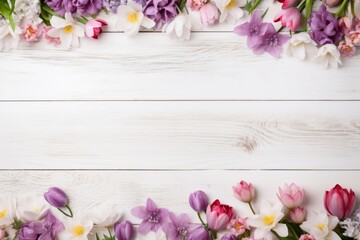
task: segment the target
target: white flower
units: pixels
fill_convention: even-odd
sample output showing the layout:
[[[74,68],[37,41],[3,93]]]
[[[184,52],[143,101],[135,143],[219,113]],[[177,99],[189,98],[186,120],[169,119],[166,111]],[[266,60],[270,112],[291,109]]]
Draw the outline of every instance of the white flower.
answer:
[[[315,55],[317,49],[316,44],[310,37],[308,33],[302,32],[297,34],[292,35],[292,36],[287,45],[286,50],[286,54],[289,56],[293,56],[302,60],[305,60],[306,56],[309,55]]]
[[[15,4],[14,15],[13,17],[15,22],[21,26],[22,26],[29,23],[35,24],[39,24],[43,21],[40,17],[40,1],[38,0],[16,0]]]
[[[341,239],[333,230],[337,225],[339,222],[338,218],[333,216],[329,216],[324,212],[317,213],[311,212],[310,211],[307,217],[307,220],[300,225],[301,229],[302,229],[310,234],[315,237],[316,240],[341,240]]]
[[[4,50],[7,51],[17,48],[20,39],[21,29],[17,26],[15,26],[15,30],[13,30],[7,20],[3,19],[1,19],[0,22],[0,51]]]
[[[117,205],[113,204],[108,204],[104,203],[106,204],[101,204],[96,206],[92,206],[90,214],[90,218],[96,226],[101,227],[109,227],[113,225],[121,218],[122,212]]]
[[[327,68],[328,66],[329,65],[337,68],[339,64],[341,65],[342,63],[340,57],[341,55],[337,47],[333,44],[326,44],[319,48],[317,56],[317,61],[321,62],[322,63],[324,68]]]
[[[223,22],[226,20],[235,21],[239,19],[243,16],[243,12],[241,8],[240,10],[240,6],[244,5],[241,1],[243,0],[216,0],[216,5],[220,12],[221,13],[219,21],[222,22]]]
[[[354,0],[354,8],[355,16],[358,18],[360,18],[360,0]],[[351,8],[350,11],[351,13]],[[350,5],[349,7],[351,7]]]
[[[177,38],[181,40],[182,41],[191,39],[190,38],[191,29],[192,25],[190,19],[188,15],[182,14],[180,14],[176,16],[174,20],[169,23],[164,25],[162,31],[164,32],[172,38]]]
[[[138,240],[167,240],[167,238],[164,232],[162,231],[157,231],[159,232],[154,233],[156,232],[150,232],[145,235],[138,234],[137,237]]]
[[[65,230],[59,233],[58,238],[60,240],[70,240],[68,239],[75,240],[86,240],[88,239],[88,235],[91,231],[93,227],[93,222],[86,216],[79,214],[73,215],[78,217],[71,218],[65,217],[64,217],[62,222],[63,222],[65,229]]]
[[[61,41],[61,45],[67,49],[68,49],[72,46],[75,47],[79,47],[79,37],[84,37],[84,26],[81,24],[77,22],[72,18],[71,13],[65,13],[65,19],[55,16],[52,17],[50,21],[51,25],[52,25],[53,29],[49,30],[47,34],[51,37],[60,37]]]
[[[47,204],[45,202],[43,196],[37,195],[39,196],[32,196],[24,197],[18,201],[18,205],[16,213],[18,219],[19,219],[24,222],[30,222],[39,220],[43,218],[46,212],[49,208]]]
[[[285,224],[279,223],[284,216],[284,212],[283,214],[282,209],[283,207],[281,203],[277,203],[276,205],[272,206],[267,202],[263,202],[260,208],[260,214],[254,216],[254,218],[248,220],[248,224],[256,228],[254,235],[255,239],[259,239],[263,238],[268,239],[272,239],[273,236],[271,232],[272,230],[276,232],[279,236],[284,237],[288,236],[288,230]]]
[[[12,197],[1,197],[0,200],[0,226],[2,227],[6,227],[10,225],[14,222],[16,207],[16,199]]]
[[[118,30],[124,31],[127,36],[132,36],[136,35],[139,31],[141,26],[145,27],[145,28],[149,29],[155,26],[155,22],[152,20],[146,17],[142,12],[142,6],[134,2],[130,1],[129,1],[127,5],[122,5],[118,7],[118,14],[117,12],[118,20],[116,26]]]

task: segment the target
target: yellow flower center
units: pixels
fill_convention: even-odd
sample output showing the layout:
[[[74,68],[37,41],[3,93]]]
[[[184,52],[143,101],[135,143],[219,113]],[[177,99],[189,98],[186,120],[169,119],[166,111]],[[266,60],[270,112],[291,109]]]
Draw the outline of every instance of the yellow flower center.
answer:
[[[274,222],[275,218],[274,214],[269,215],[265,216],[264,216],[262,220],[263,220],[264,224],[268,226],[272,225]]]
[[[6,216],[7,212],[7,211],[5,208],[4,210],[0,212],[0,219],[2,219]]]
[[[79,225],[76,225],[73,229],[72,231],[75,236],[81,236],[85,231],[84,227]]]
[[[139,20],[137,12],[131,12],[133,13],[129,13],[128,16],[128,21],[131,23],[137,23]]]
[[[227,10],[231,10],[229,9],[236,7],[236,0],[231,0],[225,7]]]
[[[35,213],[39,213],[39,208],[35,208],[34,211]]]
[[[324,227],[325,229],[325,224],[320,224],[315,227],[317,228],[321,231],[323,231]]]
[[[65,32],[63,33],[69,34],[73,32],[73,27],[70,25],[66,26],[65,26],[63,30]]]

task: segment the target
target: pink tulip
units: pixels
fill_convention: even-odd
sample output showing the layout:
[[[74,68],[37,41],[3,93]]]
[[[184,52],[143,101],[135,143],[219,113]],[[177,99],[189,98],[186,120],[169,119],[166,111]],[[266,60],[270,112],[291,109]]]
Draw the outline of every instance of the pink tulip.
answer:
[[[291,7],[284,10],[280,13],[275,16],[274,21],[275,22],[281,21],[282,26],[294,31],[300,26],[301,20],[301,15],[298,9],[294,7]]]
[[[101,19],[91,19],[93,20],[89,20],[86,24],[85,29],[86,36],[90,38],[98,39],[99,36],[102,32],[102,28],[103,26],[107,26],[107,22]]]
[[[343,17],[338,20],[338,24],[343,34],[348,35],[349,33],[352,29],[352,24],[350,19],[348,19],[350,18],[346,16],[344,17]]]
[[[213,25],[214,25],[219,18],[219,11],[217,7],[214,4],[208,3],[201,7],[200,11],[201,23],[206,26]]]
[[[251,183],[250,184],[246,183],[248,182],[242,181],[235,186],[233,186],[233,193],[236,199],[238,199],[238,200],[246,203],[250,203],[254,198],[255,194],[255,191]]]
[[[219,200],[216,200],[207,208],[206,213],[207,221],[209,226],[211,230],[215,231],[219,231],[225,229],[225,228],[232,218],[233,214],[233,208],[227,205],[225,205],[221,204]]]
[[[292,7],[293,7],[299,3],[299,0],[285,0],[281,3],[283,3],[282,5],[282,9],[286,9]]]
[[[26,25],[23,30],[22,35],[23,38],[28,42],[37,42],[41,36],[42,35],[42,31],[35,25],[31,24],[26,24]]]
[[[304,189],[301,188],[296,185],[297,184],[291,183],[290,186],[286,184],[285,183],[283,188],[280,188],[279,186],[279,190],[278,197],[279,199],[285,207],[289,209],[293,209],[299,207],[302,203],[304,199]]]
[[[326,209],[329,214],[337,217],[341,220],[343,220],[348,217],[351,213],[355,205],[356,201],[355,193],[350,189],[350,191],[341,187],[338,183],[336,186],[329,191],[325,192],[324,204]]]
[[[191,8],[192,11],[198,11],[205,5],[206,1],[207,0],[187,0],[186,5],[187,7]]]
[[[302,224],[300,223],[304,222],[306,216],[306,212],[305,209],[301,208],[297,207],[299,208],[297,208],[290,210],[288,214],[289,214],[289,219],[293,222],[297,224]]]

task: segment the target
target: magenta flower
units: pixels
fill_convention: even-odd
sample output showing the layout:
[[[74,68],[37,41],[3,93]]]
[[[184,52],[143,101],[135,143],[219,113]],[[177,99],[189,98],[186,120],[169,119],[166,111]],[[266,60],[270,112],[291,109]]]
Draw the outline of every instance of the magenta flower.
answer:
[[[324,204],[327,211],[330,215],[338,217],[341,220],[343,220],[349,216],[353,210],[356,203],[356,197],[354,192],[353,192],[351,188],[350,190],[343,188],[338,184],[330,190],[325,192]]]
[[[36,233],[40,235],[38,239],[39,240],[52,240],[56,239],[56,235],[60,232],[64,230],[64,227],[62,223],[53,216],[50,210],[48,210],[43,220],[33,223],[32,225]]]
[[[140,206],[136,207],[131,210],[132,215],[139,218],[143,220],[139,226],[138,231],[139,233],[144,234],[149,233],[147,232],[152,231],[156,232],[161,228],[165,221],[168,216],[168,210],[164,208],[158,208],[150,197],[147,200],[146,206]]]
[[[174,213],[170,212],[169,215],[169,222],[163,224],[162,228],[169,240],[180,240],[187,239],[189,234],[189,229],[191,221],[187,214],[181,214],[177,217]]]
[[[255,41],[256,43],[252,49],[255,54],[261,54],[265,52],[267,52],[273,56],[279,58],[281,54],[282,50],[282,45],[283,45],[288,41],[289,37],[289,36],[284,35],[280,34],[277,32],[272,24],[267,24],[265,32],[263,35],[256,37],[259,38]]]
[[[270,23],[263,23],[262,20],[261,12],[257,9],[252,15],[250,21],[242,24],[234,28],[234,33],[235,33],[241,36],[247,36],[247,46],[251,49],[253,49],[254,45],[258,44],[259,40],[258,36],[263,35],[265,32],[268,24]]]

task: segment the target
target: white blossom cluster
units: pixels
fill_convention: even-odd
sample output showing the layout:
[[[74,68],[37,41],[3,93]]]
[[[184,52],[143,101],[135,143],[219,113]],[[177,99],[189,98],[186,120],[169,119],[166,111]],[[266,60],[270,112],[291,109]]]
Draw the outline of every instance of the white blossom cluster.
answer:
[[[17,0],[15,4],[15,8],[13,16],[16,25],[22,26],[25,23],[31,23],[38,24],[42,21],[40,17],[39,18],[40,12],[40,1],[38,0]]]
[[[348,237],[355,238],[356,240],[360,240],[360,209],[356,211],[353,218],[349,218],[341,222],[340,223],[341,227],[345,229],[344,235]]]

